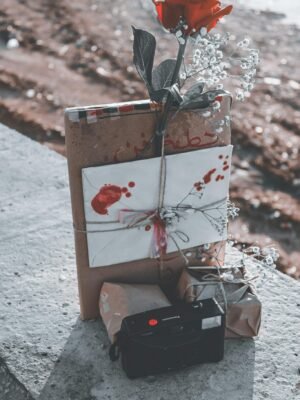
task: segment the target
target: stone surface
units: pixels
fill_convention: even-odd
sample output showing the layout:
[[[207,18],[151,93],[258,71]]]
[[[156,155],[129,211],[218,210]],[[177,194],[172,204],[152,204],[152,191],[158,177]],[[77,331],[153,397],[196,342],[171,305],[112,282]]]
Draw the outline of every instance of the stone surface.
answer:
[[[109,343],[102,324],[99,320],[86,322],[80,321],[78,303],[70,203],[68,188],[66,159],[40,145],[0,125],[0,180],[1,184],[0,235],[0,399],[85,400],[119,400],[127,398],[131,400],[168,400],[182,398],[189,400],[266,400],[295,400],[300,398],[300,348],[298,336],[300,331],[300,287],[299,283],[280,273],[267,272],[259,289],[264,311],[260,338],[253,340],[230,340],[226,342],[224,360],[218,364],[202,365],[154,377],[129,381],[125,376],[119,364],[110,362],[107,354]],[[230,259],[237,254],[227,254]]]

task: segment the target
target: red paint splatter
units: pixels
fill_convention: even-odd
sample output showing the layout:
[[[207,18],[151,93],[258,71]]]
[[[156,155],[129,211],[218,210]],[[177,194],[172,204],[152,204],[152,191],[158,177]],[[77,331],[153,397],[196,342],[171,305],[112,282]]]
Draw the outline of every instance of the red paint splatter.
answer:
[[[103,115],[104,113],[103,109],[97,109],[96,111],[96,115],[99,117]]]
[[[133,195],[129,192],[128,192],[124,195],[128,198],[132,196]]]
[[[224,158],[229,159],[229,156],[228,155]]]
[[[207,184],[210,182],[211,182],[212,175],[216,172],[216,168],[215,168],[213,169],[212,169],[205,174],[203,178],[204,183]]]
[[[201,191],[203,188],[201,182],[196,182],[195,184],[194,182],[194,186],[196,190],[197,191]]]
[[[108,214],[108,208],[118,201],[119,201],[122,195],[122,188],[118,186],[109,184],[110,185],[106,184],[100,189],[98,194],[92,199],[91,205],[95,212],[100,213],[98,214],[104,215]]]
[[[147,231],[151,230],[151,226],[149,225],[148,224],[145,228],[145,231]]]
[[[204,136],[211,137],[216,137],[216,134],[215,133],[205,132]],[[208,144],[210,144],[209,142]],[[207,143],[206,144],[207,146]]]
[[[223,171],[225,171],[229,169],[229,166],[227,165],[223,167]]]
[[[219,155],[219,159],[223,159],[223,155]]]
[[[224,176],[222,175],[217,175],[216,180],[217,181],[223,180],[224,178]]]
[[[135,182],[131,181],[128,183],[129,188],[130,187],[131,188],[135,187]]]
[[[226,161],[224,161],[223,164],[225,166],[229,163]]]
[[[222,96],[218,96],[214,99],[217,101],[221,102],[223,99],[223,97]]]
[[[128,192],[128,188],[127,187],[123,187],[122,189],[122,193],[127,193]]]

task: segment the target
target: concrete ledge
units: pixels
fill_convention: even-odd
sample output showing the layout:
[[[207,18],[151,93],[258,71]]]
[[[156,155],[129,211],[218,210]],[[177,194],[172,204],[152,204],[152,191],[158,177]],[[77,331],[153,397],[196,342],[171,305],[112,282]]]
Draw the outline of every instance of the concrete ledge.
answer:
[[[99,320],[87,322],[80,322],[76,277],[66,160],[57,154],[11,130],[0,125],[0,180],[1,184],[0,241],[0,398],[4,400],[16,399],[77,400],[124,400],[168,400],[181,398],[195,400],[258,400],[262,399],[283,400],[295,400],[300,398],[300,347],[299,343],[300,321],[300,284],[278,272],[273,275],[267,274],[265,282],[259,290],[264,312],[261,336],[255,340],[231,340],[226,342],[225,360],[217,364],[198,366],[174,373],[131,381],[126,378],[118,363],[111,363],[107,357],[108,340],[102,324]]]

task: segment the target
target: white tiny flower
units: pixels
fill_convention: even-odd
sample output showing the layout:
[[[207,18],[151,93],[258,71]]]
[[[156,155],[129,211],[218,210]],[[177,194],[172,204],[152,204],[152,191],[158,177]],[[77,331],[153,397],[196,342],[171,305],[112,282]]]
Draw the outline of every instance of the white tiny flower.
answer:
[[[203,61],[202,65],[203,69],[207,69],[209,66],[209,61],[207,60],[203,60]]]
[[[260,255],[260,248],[258,246],[254,246],[250,248],[252,252],[256,255]]]
[[[250,43],[250,40],[247,38],[246,38],[241,42],[243,43],[243,47],[248,47]]]
[[[245,96],[243,92],[241,91],[236,91],[236,99],[240,101],[244,100]]]
[[[194,53],[194,56],[197,57],[201,57],[201,53],[202,53],[200,49],[196,49]]]
[[[216,111],[220,109],[221,106],[219,101],[215,101],[212,105],[214,111],[215,110]]]
[[[265,257],[263,261],[266,265],[271,266],[274,264],[273,258],[269,255]]]
[[[248,91],[252,91],[254,87],[255,86],[251,83],[250,83],[247,88]]]
[[[207,53],[211,55],[214,54],[215,50],[214,46],[211,44],[209,44],[206,48]]]
[[[242,79],[246,82],[250,82],[252,78],[250,78],[252,77],[247,74],[246,74],[242,76]]]
[[[200,35],[203,37],[207,35],[207,28],[206,27],[202,27],[200,30]]]

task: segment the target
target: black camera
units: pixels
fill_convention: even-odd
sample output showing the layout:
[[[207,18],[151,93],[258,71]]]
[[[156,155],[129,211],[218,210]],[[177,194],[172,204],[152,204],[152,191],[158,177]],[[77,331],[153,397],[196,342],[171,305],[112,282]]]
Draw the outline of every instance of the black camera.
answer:
[[[224,354],[225,313],[215,299],[208,299],[187,304],[182,303],[129,316],[123,319],[116,344],[112,346],[110,354],[112,359],[117,359],[116,351],[121,353],[122,365],[128,377],[133,378],[156,374],[200,363],[221,361]]]

